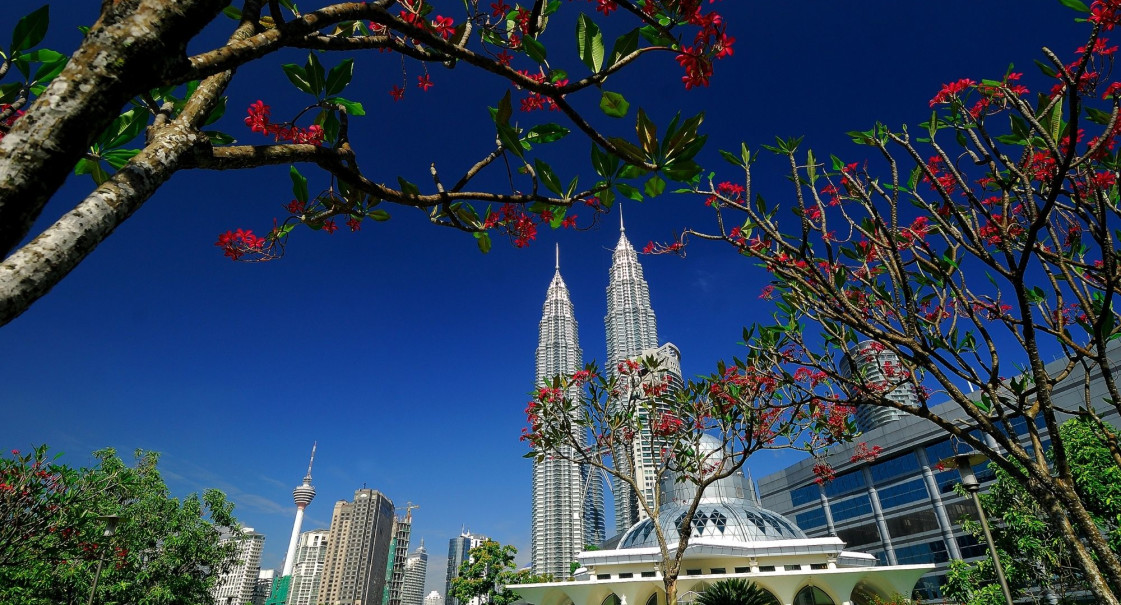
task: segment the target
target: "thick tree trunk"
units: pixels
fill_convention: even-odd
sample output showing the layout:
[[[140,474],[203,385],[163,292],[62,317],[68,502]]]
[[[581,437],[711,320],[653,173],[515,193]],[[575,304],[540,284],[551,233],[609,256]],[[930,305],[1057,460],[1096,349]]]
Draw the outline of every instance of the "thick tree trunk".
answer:
[[[1116,582],[1115,570],[1110,567],[1109,558],[1115,568],[1117,561],[1116,556],[1101,537],[1100,531],[1092,521],[1089,536],[1090,550],[1080,538],[1079,533],[1071,522],[1072,517],[1076,519],[1080,516],[1074,509],[1081,510],[1082,514],[1088,515],[1075,494],[1072,505],[1069,498],[1058,499],[1042,489],[1032,490],[1029,485],[1029,491],[1046,509],[1052,521],[1064,536],[1083,570],[1090,589],[1101,604],[1117,605],[1121,604],[1110,585]],[[1107,557],[1095,561],[1095,555],[1101,556],[1103,552],[1093,544],[1095,536],[1104,548]],[[1055,489],[1060,490],[1064,487],[1055,482]],[[1080,529],[1085,530],[1081,523],[1076,523]]]
[[[24,238],[46,204],[99,134],[117,115],[128,100],[154,87],[169,71],[185,69],[187,44],[230,0],[119,0],[110,4],[62,71],[0,141],[0,256],[7,256]]]

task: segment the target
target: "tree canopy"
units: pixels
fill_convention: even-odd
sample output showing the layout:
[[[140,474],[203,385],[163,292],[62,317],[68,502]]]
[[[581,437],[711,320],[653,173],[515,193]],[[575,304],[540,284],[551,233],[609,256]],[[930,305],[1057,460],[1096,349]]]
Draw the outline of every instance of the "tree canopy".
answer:
[[[220,529],[237,527],[231,505],[220,491],[210,490],[181,499],[172,498],[157,468],[158,453],[138,451],[132,466],[125,464],[111,448],[95,452],[96,466],[77,469],[55,462],[44,445],[28,453],[13,452],[0,458],[0,603],[35,605],[83,602],[89,597],[99,562],[101,569],[94,602],[147,605],[211,603],[209,592],[219,572],[229,566],[235,542],[220,543]],[[114,517],[111,535],[107,535],[109,517]]]

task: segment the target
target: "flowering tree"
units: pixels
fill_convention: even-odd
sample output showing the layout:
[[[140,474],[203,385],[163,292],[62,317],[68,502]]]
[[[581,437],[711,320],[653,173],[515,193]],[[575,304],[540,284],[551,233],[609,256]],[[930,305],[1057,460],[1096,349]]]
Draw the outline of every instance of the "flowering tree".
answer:
[[[995,79],[964,79],[944,85],[930,101],[932,114],[919,133],[878,124],[868,131],[849,133],[854,141],[875,151],[872,158],[848,163],[836,157],[824,164],[811,152],[799,153],[800,139],[779,140],[767,149],[785,158],[796,187],[786,213],[751,190],[751,171],[756,152],[722,153],[745,176],[741,182],[713,182],[698,189],[715,215],[715,230],[688,230],[672,245],[650,245],[651,250],[678,250],[689,237],[723,241],[762,265],[774,277],[762,297],[776,300],[776,325],[755,329],[747,344],[753,352],[781,349],[780,363],[819,372],[839,387],[834,403],[889,407],[930,420],[965,445],[983,453],[1034,497],[1064,537],[1100,601],[1117,604],[1121,567],[1074,483],[1065,437],[1059,432],[1060,412],[1091,421],[1108,442],[1114,463],[1121,465],[1117,434],[1100,416],[1104,410],[1121,410],[1121,392],[1107,354],[1121,335],[1121,321],[1114,297],[1121,293],[1121,253],[1118,248],[1118,187],[1121,84],[1108,79],[1116,49],[1104,36],[1121,21],[1121,2],[1064,0],[1064,4],[1085,12],[1090,31],[1086,43],[1065,61],[1048,49],[1040,68],[1049,81],[1035,99],[1014,69]],[[1054,387],[1081,367],[1086,380],[1061,401]],[[844,353],[865,357],[867,372],[841,373],[838,361]],[[952,420],[929,406],[949,399],[964,413],[964,420]],[[1106,397],[1090,393],[1089,378],[1101,375]],[[917,398],[898,397],[900,391],[913,389]],[[1057,353],[1062,362],[1046,364]]]
[[[229,257],[242,260],[275,258],[297,225],[333,232],[340,221],[356,231],[365,220],[386,221],[385,204],[423,209],[432,223],[472,233],[486,252],[492,232],[508,234],[517,246],[529,243],[542,223],[554,228],[576,226],[575,205],[589,205],[593,214],[611,207],[616,193],[636,199],[662,192],[667,179],[689,181],[701,171],[692,160],[705,141],[696,133],[702,117],[672,121],[659,142],[656,125],[641,109],[631,113],[627,99],[605,87],[610,77],[649,53],[669,52],[683,68],[685,87],[706,86],[715,60],[733,53],[721,16],[700,0],[594,0],[597,13],[630,19],[632,28],[607,46],[603,29],[586,13],[574,18],[576,46],[571,66],[555,57],[572,45],[572,32],[545,28],[575,10],[568,2],[537,0],[522,4],[412,0],[333,3],[302,11],[290,0],[245,0],[238,9],[225,0],[104,0],[100,15],[71,57],[38,47],[48,27],[46,6],[19,20],[0,64],[0,78],[16,79],[0,86],[0,306],[0,324],[10,321],[59,281],[178,171],[189,169],[226,170],[292,164],[293,200],[284,205],[289,215],[261,236],[243,228],[222,233],[217,243]],[[362,167],[351,122],[364,116],[369,103],[401,101],[412,68],[419,90],[434,86],[429,64],[473,70],[482,82],[494,82],[494,138],[476,147],[479,157],[450,178],[431,164],[432,185],[424,186]],[[307,63],[279,65],[298,92],[308,95],[305,109],[279,119],[265,100],[232,100],[235,105],[249,108],[244,122],[260,144],[235,144],[222,119],[227,89],[239,67],[291,48],[308,49]],[[565,137],[574,129],[591,142],[596,182],[585,186],[556,174],[532,149]],[[375,50],[403,63],[403,79],[378,100],[344,98],[356,67],[352,54]],[[92,176],[96,187],[56,223],[21,246],[38,215],[71,171]],[[488,169],[508,174],[506,190],[474,188],[477,177]],[[295,164],[313,164],[324,171],[325,184],[315,196]],[[636,142],[612,134],[612,119],[636,114]],[[600,111],[578,110],[574,99],[596,94]],[[212,40],[224,14],[232,19],[225,42]],[[561,113],[567,126],[545,119]],[[533,115],[515,119],[514,106]]]
[[[593,364],[569,376],[559,376],[540,388],[526,410],[529,424],[521,438],[531,446],[528,456],[536,459],[561,458],[606,472],[635,494],[636,503],[647,517],[657,520],[663,503],[658,488],[647,493],[646,484],[662,485],[670,476],[696,487],[676,536],[666,535],[656,522],[653,527],[661,553],[658,564],[669,604],[676,602],[679,567],[692,533],[691,524],[706,488],[716,481],[738,473],[751,454],[760,450],[796,447],[816,451],[847,440],[854,434],[850,408],[836,400],[820,371],[795,382],[791,375],[773,371],[781,353],[760,351],[730,365],[720,364],[715,375],[679,386],[655,356],[620,363],[611,377],[602,376]],[[701,443],[707,434],[721,441],[718,452]]]
[[[0,602],[32,605],[84,601],[89,597],[97,568],[101,567],[96,602],[159,603],[210,603],[209,591],[219,572],[228,565],[235,546],[234,542],[219,543],[219,527],[236,527],[231,505],[220,491],[212,490],[180,500],[171,497],[156,467],[158,455],[139,451],[134,466],[127,465],[110,449],[95,452],[97,466],[80,470],[52,461],[44,445],[24,455],[17,451],[0,458]],[[120,518],[112,536],[105,536],[104,515]]]
[[[553,581],[549,574],[537,575],[526,569],[518,570],[515,559],[518,550],[513,545],[503,545],[493,540],[484,540],[482,544],[470,549],[468,559],[462,562],[457,575],[451,582],[451,596],[463,604],[475,602],[487,605],[511,605],[519,600],[518,595],[508,588],[509,585]]]

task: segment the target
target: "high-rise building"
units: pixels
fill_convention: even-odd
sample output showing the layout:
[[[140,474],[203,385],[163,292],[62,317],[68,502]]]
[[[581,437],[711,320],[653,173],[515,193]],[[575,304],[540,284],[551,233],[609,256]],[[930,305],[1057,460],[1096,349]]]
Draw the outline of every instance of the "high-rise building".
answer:
[[[423,605],[444,605],[444,600],[442,596],[436,590],[432,590],[429,594],[425,596],[424,600]]]
[[[590,466],[574,464],[560,455],[533,462],[532,503],[531,562],[534,573],[547,573],[559,578],[567,577],[571,563],[575,561],[584,544],[597,544],[604,539],[603,491],[600,479]],[[558,248],[555,273],[548,288],[539,327],[539,341],[536,353],[536,384],[541,385],[558,375],[570,374],[582,369],[583,361],[578,336],[578,326],[569,294],[560,272]],[[587,435],[582,435],[581,446],[587,446]],[[577,391],[568,396],[580,396]]]
[[[314,605],[318,602],[317,598],[326,558],[329,531],[325,529],[319,529],[300,533],[299,539],[292,570],[287,605]]]
[[[616,373],[617,364],[658,347],[657,324],[650,300],[649,288],[638,260],[636,252],[627,238],[620,211],[620,238],[614,251],[607,290],[607,312],[605,319],[607,346],[606,370],[611,376]],[[635,496],[628,485],[616,480],[613,491],[614,495],[616,533],[624,531],[640,519]],[[615,464],[619,465],[624,456],[616,456]],[[629,472],[633,469],[620,468],[624,472]]]
[[[842,357],[839,368],[841,375],[847,378],[859,377],[867,389],[882,392],[887,399],[906,405],[918,405],[919,401],[914,384],[904,373],[904,368],[895,353],[875,341],[867,340],[861,342]],[[893,408],[862,404],[855,400],[855,423],[860,432],[869,432],[902,416],[903,412]]]
[[[364,488],[356,490],[353,502],[338,501],[333,510],[323,574],[319,587],[318,603],[324,605],[381,605],[386,579],[386,570],[393,533],[394,506],[388,498],[376,490]]]
[[[236,541],[236,549],[233,557],[233,564],[227,572],[220,574],[211,592],[216,605],[243,605],[253,600],[260,569],[260,560],[265,536],[248,527],[235,534],[227,534],[220,540],[223,542]]]
[[[285,605],[290,603],[292,572],[296,556],[297,545],[305,509],[315,497],[317,491],[311,484],[312,477],[311,473],[317,444],[313,443],[308,469],[302,483],[293,490],[293,499],[297,508],[292,531],[281,574],[273,580],[269,595],[266,601],[266,605]]]
[[[474,535],[464,530],[459,537],[453,538],[449,541],[449,547],[445,588],[446,605],[459,605],[459,601],[452,596],[452,580],[458,576],[460,566],[465,561],[469,560],[469,551],[473,548],[482,544],[488,538],[480,535]]]
[[[393,534],[390,550],[390,559],[387,565],[386,574],[387,579],[383,599],[383,605],[400,605],[411,532],[411,511],[418,506],[408,503],[405,518],[399,518],[395,516]]]
[[[427,570],[427,564],[428,556],[422,539],[419,547],[406,559],[403,585],[401,593],[400,605],[423,605],[424,599],[424,588]]]
[[[632,443],[634,464],[634,478],[642,486],[643,500],[652,506],[659,488],[658,469],[658,461],[666,447],[666,440],[653,434],[650,427],[658,421],[662,414],[671,411],[660,400],[652,399],[650,403],[640,406],[638,410],[638,419],[643,427],[636,435]],[[660,347],[641,351],[635,358],[655,358],[658,371],[643,375],[639,383],[645,391],[647,386],[665,388],[667,395],[679,390],[683,383],[679,349],[673,343],[666,343]],[[649,517],[635,499],[632,503],[636,521],[640,521]],[[622,397],[630,396],[629,391],[624,390]]]
[[[265,605],[270,593],[276,574],[275,570],[269,569],[259,569],[258,579],[255,585],[253,594],[252,605]]]

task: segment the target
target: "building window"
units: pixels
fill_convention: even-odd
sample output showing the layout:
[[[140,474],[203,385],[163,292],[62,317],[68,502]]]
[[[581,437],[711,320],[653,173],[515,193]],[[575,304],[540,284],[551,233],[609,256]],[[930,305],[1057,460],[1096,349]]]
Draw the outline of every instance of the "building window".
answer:
[[[802,529],[806,531],[820,527],[824,527],[827,525],[824,508],[816,508],[806,512],[795,514],[795,523]]]
[[[887,509],[928,499],[929,498],[925,485],[925,481],[921,478],[902,483],[878,490],[881,507],[886,510]]]
[[[656,573],[652,571],[643,571],[645,572],[641,572],[641,577],[646,578],[651,578],[656,576]]]
[[[866,523],[868,524],[838,530],[837,534],[839,538],[845,542],[848,547],[858,545],[879,543],[881,539],[878,528],[875,523]]]
[[[838,476],[825,486],[825,494],[829,497],[836,497],[856,490],[865,486],[865,481],[863,471],[858,469]]]
[[[803,567],[799,564],[789,564],[784,566],[785,571],[800,571]]]
[[[702,571],[701,569],[687,569],[686,571],[686,575],[701,575]]]
[[[805,586],[797,595],[793,601],[794,605],[834,605],[834,601],[821,589],[813,586]]]
[[[726,572],[726,568],[720,567],[722,568],[711,568],[710,570],[710,574],[725,574]]]
[[[775,566],[771,565],[768,565],[764,566],[760,566],[759,568],[760,572],[771,572],[775,571]]]
[[[626,579],[633,578],[633,573],[625,572],[623,573],[619,573],[618,576],[621,579]]]
[[[820,500],[820,489],[816,483],[790,491],[792,505],[796,507],[801,505]]]
[[[607,580],[611,579],[611,574],[597,574],[597,580]]]
[[[895,549],[898,564],[944,563],[948,560],[948,555],[945,544],[942,540],[938,540],[932,542],[913,545]]]
[[[873,464],[869,469],[874,482],[878,484],[887,482],[897,477],[913,473],[919,469],[919,465],[917,455],[912,451],[901,456]]]
[[[922,510],[895,517],[888,518],[886,522],[889,534],[897,539],[929,531],[939,530],[939,526],[934,512],[930,510]]]
[[[865,495],[859,495],[852,498],[832,503],[830,505],[834,522],[838,523],[864,515],[870,514],[872,510],[869,498]]]
[[[827,569],[827,564],[823,563],[813,563],[811,564],[810,565],[810,569],[815,570]]]
[[[735,573],[740,574],[746,573],[750,573],[750,567],[735,567],[734,570]]]

